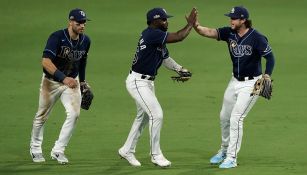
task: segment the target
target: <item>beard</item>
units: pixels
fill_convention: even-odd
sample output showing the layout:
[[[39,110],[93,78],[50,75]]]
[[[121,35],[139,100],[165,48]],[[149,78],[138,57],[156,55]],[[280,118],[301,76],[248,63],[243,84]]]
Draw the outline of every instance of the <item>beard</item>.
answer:
[[[232,29],[236,31],[240,30],[240,28],[241,28],[243,24],[239,24],[237,25],[231,26]]]
[[[233,29],[234,30],[238,31],[240,28],[240,26],[234,26]]]
[[[168,27],[160,26],[159,29],[165,32],[168,30]]]
[[[78,29],[73,27],[72,30],[75,34],[82,34],[84,32],[84,28],[83,30],[80,29],[79,31]]]

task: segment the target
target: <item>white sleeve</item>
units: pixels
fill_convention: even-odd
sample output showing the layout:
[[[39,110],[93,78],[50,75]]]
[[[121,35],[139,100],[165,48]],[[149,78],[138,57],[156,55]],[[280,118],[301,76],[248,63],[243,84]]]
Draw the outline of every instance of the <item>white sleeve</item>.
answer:
[[[182,69],[182,66],[177,63],[170,57],[167,57],[169,58],[163,60],[163,65],[167,68],[171,70],[177,71],[177,72]]]

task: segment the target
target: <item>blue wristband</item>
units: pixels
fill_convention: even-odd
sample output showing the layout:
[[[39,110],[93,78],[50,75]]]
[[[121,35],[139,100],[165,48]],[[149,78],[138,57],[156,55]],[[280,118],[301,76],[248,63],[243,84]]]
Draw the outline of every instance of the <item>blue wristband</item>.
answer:
[[[54,73],[54,76],[58,81],[62,82],[66,77],[66,75],[64,73],[57,69]]]

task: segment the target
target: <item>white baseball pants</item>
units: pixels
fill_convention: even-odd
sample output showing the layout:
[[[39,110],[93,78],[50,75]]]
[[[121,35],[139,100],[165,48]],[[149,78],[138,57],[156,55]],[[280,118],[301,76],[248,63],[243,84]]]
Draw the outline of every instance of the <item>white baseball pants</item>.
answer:
[[[32,153],[42,153],[42,145],[43,139],[44,125],[48,118],[52,108],[56,102],[59,98],[65,108],[67,116],[61,130],[57,141],[56,141],[52,151],[56,152],[60,152],[64,153],[66,147],[72,135],[74,129],[76,125],[80,112],[81,98],[81,94],[79,84],[76,88],[72,89],[61,83],[54,81],[48,79],[43,75],[40,87],[39,104],[38,110],[34,118],[33,123],[30,146]],[[78,77],[75,79],[78,80]]]
[[[137,108],[137,114],[132,126],[129,134],[127,139],[125,143],[122,147],[123,152],[130,153],[134,153],[136,146],[138,140],[145,126],[149,123],[150,145],[150,151],[151,155],[155,155],[162,154],[160,147],[160,133],[162,125],[163,116],[163,112],[158,100],[155,95],[154,82],[146,79],[142,79],[140,74],[135,72],[131,72],[128,76],[126,80],[126,87],[131,96],[135,99]]]
[[[236,78],[232,77],[224,94],[223,105],[220,114],[220,123],[222,135],[222,140],[221,149],[223,152],[227,152],[227,157],[231,158],[236,159],[241,146],[242,139],[243,133],[243,121],[257,100],[259,96],[250,96],[254,86],[254,84],[261,76],[261,75],[252,79],[254,80],[238,81]]]

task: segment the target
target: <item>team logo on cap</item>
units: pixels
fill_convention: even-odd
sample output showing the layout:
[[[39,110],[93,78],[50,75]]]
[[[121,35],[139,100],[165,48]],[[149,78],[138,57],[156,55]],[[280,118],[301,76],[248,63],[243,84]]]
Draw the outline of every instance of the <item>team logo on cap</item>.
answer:
[[[234,13],[235,12],[235,8],[232,8],[231,13]]]
[[[154,19],[156,19],[160,18],[160,15],[157,15],[153,16]]]
[[[84,11],[80,11],[80,14],[85,17],[85,12]]]

